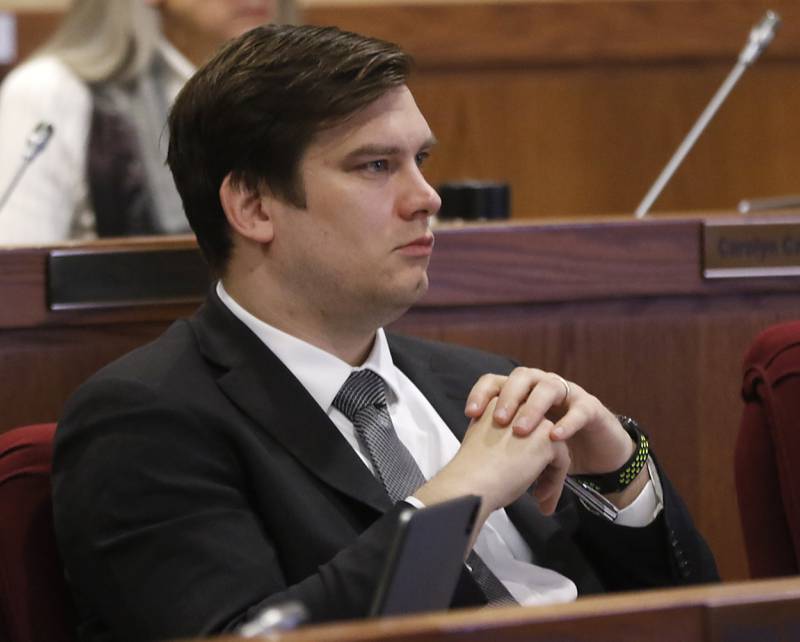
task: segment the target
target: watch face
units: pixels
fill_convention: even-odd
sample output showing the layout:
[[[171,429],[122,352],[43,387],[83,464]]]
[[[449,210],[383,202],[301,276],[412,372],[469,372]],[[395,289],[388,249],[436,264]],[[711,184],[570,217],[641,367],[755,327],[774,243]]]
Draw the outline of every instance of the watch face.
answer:
[[[640,435],[644,434],[636,421],[628,416],[622,415],[616,415],[623,428],[631,435],[634,440],[638,443]]]

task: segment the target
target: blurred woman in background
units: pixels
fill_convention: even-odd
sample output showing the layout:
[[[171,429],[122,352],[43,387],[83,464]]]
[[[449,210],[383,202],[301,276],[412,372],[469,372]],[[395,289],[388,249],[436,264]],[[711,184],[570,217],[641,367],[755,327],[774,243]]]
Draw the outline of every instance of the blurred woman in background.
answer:
[[[227,40],[262,23],[293,20],[291,0],[74,0],[57,33],[26,62],[14,69],[0,87],[0,189],[11,183],[21,163],[28,136],[40,121],[52,124],[55,132],[39,157],[32,161],[0,213],[0,244],[41,244],[73,239],[146,234],[180,233],[190,231],[169,171],[165,165],[167,138],[165,125],[168,109],[185,81]]]

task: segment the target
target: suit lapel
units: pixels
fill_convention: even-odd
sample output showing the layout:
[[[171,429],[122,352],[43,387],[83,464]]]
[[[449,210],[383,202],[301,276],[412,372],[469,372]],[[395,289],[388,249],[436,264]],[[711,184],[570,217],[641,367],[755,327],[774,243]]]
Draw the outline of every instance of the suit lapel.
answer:
[[[343,493],[381,512],[389,510],[393,506],[385,491],[316,402],[280,360],[243,324],[223,305],[212,288],[208,301],[190,321],[204,357],[218,370],[217,382],[224,393],[236,407],[267,432],[296,458],[312,474]]]

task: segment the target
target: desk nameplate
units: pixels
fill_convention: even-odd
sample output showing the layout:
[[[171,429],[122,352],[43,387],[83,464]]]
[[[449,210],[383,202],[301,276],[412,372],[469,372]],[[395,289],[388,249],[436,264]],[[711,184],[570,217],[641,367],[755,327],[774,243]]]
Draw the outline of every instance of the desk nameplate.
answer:
[[[57,250],[49,252],[47,269],[47,286],[48,306],[52,310],[105,307],[201,302],[206,294],[211,280],[207,266],[197,248],[155,250],[119,249],[105,251]]]
[[[708,279],[753,277],[800,276],[800,223],[793,222],[779,223],[753,223],[731,224],[705,222],[703,233],[703,276]]]

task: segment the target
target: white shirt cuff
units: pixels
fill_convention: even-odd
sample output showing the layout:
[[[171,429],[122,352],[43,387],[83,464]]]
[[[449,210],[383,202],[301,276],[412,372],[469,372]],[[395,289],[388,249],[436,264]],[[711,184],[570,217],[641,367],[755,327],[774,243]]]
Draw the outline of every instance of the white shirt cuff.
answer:
[[[421,509],[426,507],[426,505],[414,496],[410,496],[404,499],[405,502],[410,504],[417,509]]]
[[[630,527],[645,527],[654,521],[663,508],[663,490],[656,467],[650,457],[647,462],[650,479],[635,500],[628,506],[620,510],[617,518],[614,523],[618,525]]]

